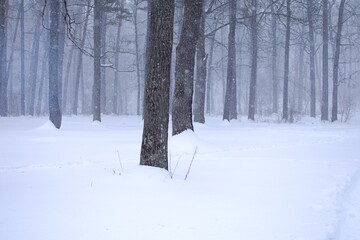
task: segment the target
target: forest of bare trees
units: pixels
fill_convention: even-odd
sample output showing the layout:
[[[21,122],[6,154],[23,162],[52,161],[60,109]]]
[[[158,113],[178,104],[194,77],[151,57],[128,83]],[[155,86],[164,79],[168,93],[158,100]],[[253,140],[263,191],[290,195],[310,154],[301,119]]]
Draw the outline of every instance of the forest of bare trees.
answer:
[[[207,116],[220,116],[229,121],[242,116],[255,121],[270,119],[281,122],[292,122],[305,117],[318,118],[324,121],[347,121],[357,110],[359,105],[360,63],[360,2],[356,0],[189,0],[161,1],[130,0],[0,0],[0,116],[48,116],[57,128],[61,127],[61,115],[92,115],[94,121],[101,121],[101,114],[118,115],[142,115],[146,124],[167,129],[170,118],[174,135],[189,129],[194,130],[193,121],[205,124]],[[143,161],[151,161],[152,157],[144,156]],[[159,122],[153,119],[161,116]]]

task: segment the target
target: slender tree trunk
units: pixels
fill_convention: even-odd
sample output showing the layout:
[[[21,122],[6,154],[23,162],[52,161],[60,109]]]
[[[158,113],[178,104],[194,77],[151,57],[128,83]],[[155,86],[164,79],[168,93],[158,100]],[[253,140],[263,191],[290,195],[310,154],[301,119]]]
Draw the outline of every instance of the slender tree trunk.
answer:
[[[338,28],[336,34],[336,38],[335,53],[334,57],[333,74],[333,84],[332,105],[332,116],[331,121],[333,122],[337,120],[338,108],[338,87],[339,83],[338,79],[339,65],[340,52],[341,44],[341,37],[343,25],[343,17],[345,1],[347,0],[341,0],[340,7],[339,6],[338,22],[337,26]]]
[[[8,97],[10,104],[8,107],[8,113],[11,113],[12,106],[14,106],[13,101],[13,91],[12,93],[13,87],[13,75],[9,73],[13,73],[13,67],[12,67],[15,49],[16,40],[17,38],[18,28],[20,20],[21,13],[22,9],[20,4],[17,15],[16,20],[15,26],[14,33],[11,43],[12,43],[11,48],[10,56],[8,61],[6,73],[6,82],[8,82],[9,86],[9,95]],[[10,80],[10,75],[11,75],[11,79]]]
[[[271,19],[272,39],[272,101],[272,112],[274,113],[278,113],[278,109],[279,103],[278,104],[279,99],[278,92],[279,87],[278,78],[278,73],[277,66],[278,68],[277,59],[277,17],[275,11],[275,2],[276,1],[272,0],[271,9],[272,16]]]
[[[21,104],[21,115],[25,115],[25,36],[24,17],[25,10],[24,7],[24,0],[21,0],[21,11],[20,22],[21,40],[21,45],[20,49],[21,53],[21,74],[20,72],[21,77],[20,84],[21,88],[20,92],[21,96],[20,98]]]
[[[113,113],[116,114],[123,113],[122,105],[122,97],[121,95],[119,96],[120,91],[121,93],[121,88],[122,86],[121,81],[119,77],[119,72],[115,70],[114,82],[114,86],[113,105]],[[120,40],[122,23],[122,19],[120,17],[118,24],[117,31],[116,44],[115,63],[115,68],[118,69],[119,67],[119,58],[120,44]],[[124,1],[121,1],[120,6],[121,9],[124,5]]]
[[[63,92],[63,98],[62,107],[63,113],[68,113],[67,108],[68,97],[69,85],[69,77],[71,70],[73,58],[73,54],[75,49],[75,46],[72,46],[68,55],[68,60],[66,68],[66,72],[64,81]]]
[[[309,24],[309,40],[310,50],[309,54],[310,60],[310,68],[309,66],[310,72],[310,117],[311,117],[315,118],[316,114],[316,92],[315,71],[315,47],[314,26],[314,21],[313,4],[313,0],[307,0],[307,16]]]
[[[230,15],[229,20],[230,26],[229,26],[228,49],[228,55],[227,78],[226,87],[225,100],[224,105],[223,120],[227,120],[229,121],[233,119],[237,119],[237,104],[236,93],[237,95],[236,86],[236,43],[235,39],[236,31],[236,0],[231,0],[229,3],[229,13]]]
[[[138,23],[137,18],[138,12],[137,14],[138,5],[136,4],[134,11],[134,24],[135,38],[135,42],[136,60],[136,67],[137,85],[137,115],[140,115],[141,109],[141,84],[140,65],[139,47],[138,36]]]
[[[7,44],[6,29],[6,20],[7,4],[6,0],[1,0],[0,3],[0,116],[7,116],[8,109],[7,96],[7,89],[6,68],[6,60],[7,52],[6,48]]]
[[[106,73],[106,67],[104,66],[106,63],[106,52],[107,44],[106,40],[107,30],[107,13],[103,10],[102,9],[101,18],[101,67],[101,110],[102,114],[107,112],[106,108],[107,104],[107,93],[106,88],[107,90]]]
[[[40,115],[42,110],[43,96],[45,95],[44,90],[44,83],[47,79],[46,80],[47,67],[46,63],[48,60],[48,56],[49,50],[48,52],[49,47],[49,43],[46,39],[45,45],[45,49],[42,60],[42,67],[40,79],[40,84],[38,90],[38,95],[36,111],[36,115],[38,116]],[[49,36],[47,35],[46,35],[47,37]]]
[[[94,35],[94,71],[94,77],[93,90],[92,99],[93,117],[93,121],[97,121],[101,122],[101,9],[102,7],[101,0],[94,0],[94,23],[93,27]]]
[[[174,0],[151,0],[149,3],[149,18],[148,28],[150,29],[148,37],[147,71],[146,80],[145,103],[144,127],[143,132],[141,149],[140,164],[168,169],[168,134],[169,112],[170,73],[171,71],[171,59],[173,36],[174,10]]]
[[[176,135],[188,129],[193,130],[192,115],[193,83],[194,85],[194,73],[195,55],[202,10],[203,0],[185,0],[185,4],[184,17],[180,39],[180,41],[176,49],[175,83],[172,114],[172,124],[173,130],[172,134]]]
[[[213,87],[213,83],[212,76],[213,68],[212,63],[213,65],[213,59],[215,42],[215,38],[216,32],[211,36],[210,41],[210,49],[209,54],[208,69],[207,73],[206,90],[206,113],[209,114],[213,113],[214,107],[214,100]],[[218,22],[219,21],[218,18],[215,24],[215,29],[217,28]]]
[[[56,128],[60,128],[61,124],[61,111],[59,101],[59,68],[59,33],[59,13],[60,5],[57,0],[50,0],[50,40],[49,63],[49,118]]]
[[[291,10],[290,6],[291,0],[287,0],[286,8],[287,10],[286,30],[285,49],[284,73],[283,97],[283,114],[282,118],[285,120],[288,120],[288,114],[289,116],[288,109],[288,105],[289,99],[288,95],[289,75],[289,63],[290,43],[290,32],[291,14]]]
[[[321,120],[323,120],[327,121],[328,119],[328,66],[328,15],[328,0],[322,0],[323,8],[323,39],[323,60],[322,64],[323,63],[322,87],[322,91],[321,110]]]
[[[257,34],[258,36],[257,29],[257,0],[252,0],[252,5],[251,26],[251,40],[252,44],[251,51],[252,51],[251,56],[251,76],[249,94],[249,102],[248,119],[253,120],[255,119],[255,113],[257,88],[257,57],[258,53],[257,44]]]
[[[38,67],[39,55],[39,46],[41,33],[40,29],[41,25],[41,16],[38,16],[35,22],[34,29],[35,27],[34,33],[32,49],[31,60],[29,77],[29,81],[31,89],[30,101],[29,104],[29,114],[34,117],[35,101],[36,96],[37,80]]]
[[[196,61],[196,79],[195,83],[194,102],[194,112],[193,110],[194,117],[194,121],[200,123],[205,123],[205,115],[204,117],[205,109],[205,104],[206,82],[206,71],[207,55],[205,51],[205,10],[203,6],[203,10],[199,30],[199,35],[197,44]]]
[[[303,112],[303,108],[304,88],[304,54],[305,50],[303,41],[301,41],[301,43],[299,47],[299,62],[298,64],[299,68],[298,75],[298,79],[296,91],[297,97],[298,98],[297,105],[297,110],[300,114],[301,113]],[[302,32],[303,35],[305,32],[303,27]]]

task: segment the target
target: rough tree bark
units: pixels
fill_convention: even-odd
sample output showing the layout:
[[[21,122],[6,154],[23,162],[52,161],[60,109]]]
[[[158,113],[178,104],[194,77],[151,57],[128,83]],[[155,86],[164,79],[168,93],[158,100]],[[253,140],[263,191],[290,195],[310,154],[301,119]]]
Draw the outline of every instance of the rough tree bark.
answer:
[[[194,73],[195,55],[202,10],[203,0],[185,0],[185,5],[184,16],[179,44],[176,49],[175,83],[172,113],[172,125],[173,129],[172,134],[176,135],[188,129],[193,130],[192,117],[192,103],[193,95]]]
[[[59,64],[59,12],[60,6],[59,1],[55,0],[50,0],[50,40],[49,63],[49,118],[56,128],[60,128],[62,118],[59,101],[59,67],[58,62]]]
[[[332,116],[331,121],[333,122],[337,120],[338,108],[338,81],[339,63],[340,53],[341,41],[341,37],[343,25],[343,17],[345,2],[347,0],[341,0],[340,6],[339,9],[337,29],[336,36],[336,40],[335,51],[333,67],[333,84],[332,105]]]
[[[148,28],[150,29],[148,37],[147,56],[147,72],[146,76],[145,103],[144,127],[143,131],[141,151],[140,164],[168,169],[168,134],[169,112],[170,73],[171,67],[171,59],[173,35],[174,11],[174,0],[151,0],[149,3],[149,18]]]

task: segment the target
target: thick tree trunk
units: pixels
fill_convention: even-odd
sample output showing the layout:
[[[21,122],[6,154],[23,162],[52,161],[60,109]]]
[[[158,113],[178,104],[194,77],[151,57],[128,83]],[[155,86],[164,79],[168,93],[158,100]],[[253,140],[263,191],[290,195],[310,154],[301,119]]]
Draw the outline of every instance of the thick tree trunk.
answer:
[[[284,75],[283,96],[283,114],[282,118],[285,120],[288,120],[288,114],[289,116],[288,107],[289,98],[288,94],[289,76],[289,63],[290,43],[290,35],[291,11],[290,6],[291,0],[287,0],[287,7],[286,5],[287,11],[286,29],[285,50],[284,71]]]
[[[310,60],[310,67],[309,65],[310,73],[310,117],[311,117],[315,118],[316,114],[316,92],[315,71],[315,47],[314,26],[314,21],[313,4],[313,0],[307,0],[307,16],[309,24],[309,40],[310,50],[309,54]]]
[[[185,4],[184,17],[180,39],[180,41],[176,49],[175,83],[172,113],[172,124],[173,130],[172,134],[176,135],[188,129],[193,130],[192,117],[192,102],[193,96],[194,74],[195,55],[202,10],[203,0],[185,0]]]
[[[0,116],[7,116],[7,104],[8,106],[7,99],[7,89],[6,68],[6,59],[7,53],[6,48],[7,44],[6,31],[6,16],[7,4],[5,0],[1,0],[0,5]]]
[[[338,27],[336,34],[336,40],[335,51],[333,67],[333,84],[332,105],[332,116],[331,121],[333,122],[337,120],[338,108],[338,84],[339,61],[340,55],[341,41],[341,37],[343,25],[343,17],[345,1],[347,0],[341,0],[338,17],[338,23],[337,27]]]
[[[94,0],[94,23],[93,27],[94,35],[94,55],[93,59],[94,63],[94,77],[93,90],[92,99],[93,117],[93,121],[97,121],[101,122],[101,9],[102,7],[101,0]]]
[[[251,56],[251,75],[249,93],[249,104],[248,115],[248,119],[253,120],[255,119],[256,104],[257,82],[257,56],[258,52],[257,45],[257,39],[258,35],[257,30],[257,0],[252,0],[252,5],[251,26],[251,40],[252,44],[251,51],[252,51]]]
[[[321,120],[323,120],[327,121],[328,119],[328,88],[328,0],[322,0],[323,8],[323,39],[323,53],[322,60],[323,58],[322,64],[323,62],[322,68],[323,72],[322,79],[322,90],[321,111]]]
[[[151,0],[149,3],[149,18],[148,28],[150,29],[148,37],[147,68],[145,98],[145,108],[144,125],[141,150],[140,164],[168,169],[168,133],[169,111],[170,74],[171,68],[171,59],[173,35],[174,11],[174,0]]]
[[[41,33],[40,29],[41,25],[41,16],[38,16],[35,22],[34,28],[35,28],[34,32],[32,50],[30,67],[29,80],[31,91],[29,106],[29,114],[34,117],[35,101],[36,96],[37,80],[38,67],[39,55],[39,46]]]
[[[59,35],[59,13],[60,5],[57,0],[50,0],[50,40],[49,63],[49,118],[56,128],[60,128],[61,124],[61,119],[62,119],[59,101],[59,78],[58,80],[59,74]]]
[[[204,117],[205,109],[205,104],[206,82],[206,71],[207,55],[205,51],[205,12],[203,7],[203,11],[202,15],[199,30],[199,35],[197,44],[196,61],[196,79],[195,83],[194,102],[194,112],[193,110],[194,117],[194,121],[200,123],[205,123],[205,115]]]

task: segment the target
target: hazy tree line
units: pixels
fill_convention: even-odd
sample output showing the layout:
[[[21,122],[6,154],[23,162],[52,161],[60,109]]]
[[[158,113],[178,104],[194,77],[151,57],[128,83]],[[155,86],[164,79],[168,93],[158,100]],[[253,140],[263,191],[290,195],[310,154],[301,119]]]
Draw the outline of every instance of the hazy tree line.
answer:
[[[171,63],[169,90],[169,111],[172,115],[173,133],[179,133],[187,129],[193,129],[193,121],[204,123],[207,115],[222,115],[225,120],[235,119],[242,115],[253,120],[271,116],[291,122],[302,116],[318,117],[324,120],[335,121],[339,116],[345,122],[351,115],[359,99],[359,63],[360,3],[355,0],[207,0],[199,1],[175,0],[172,5],[167,6],[166,12],[173,12]],[[101,114],[129,114],[146,115],[146,79],[148,74],[147,53],[151,47],[149,36],[153,30],[150,26],[150,2],[143,0],[46,0],[0,0],[0,116],[43,115],[57,116],[58,128],[61,123],[61,115],[74,114],[93,115],[94,120],[101,121]],[[154,0],[154,11],[158,11],[162,2]]]

